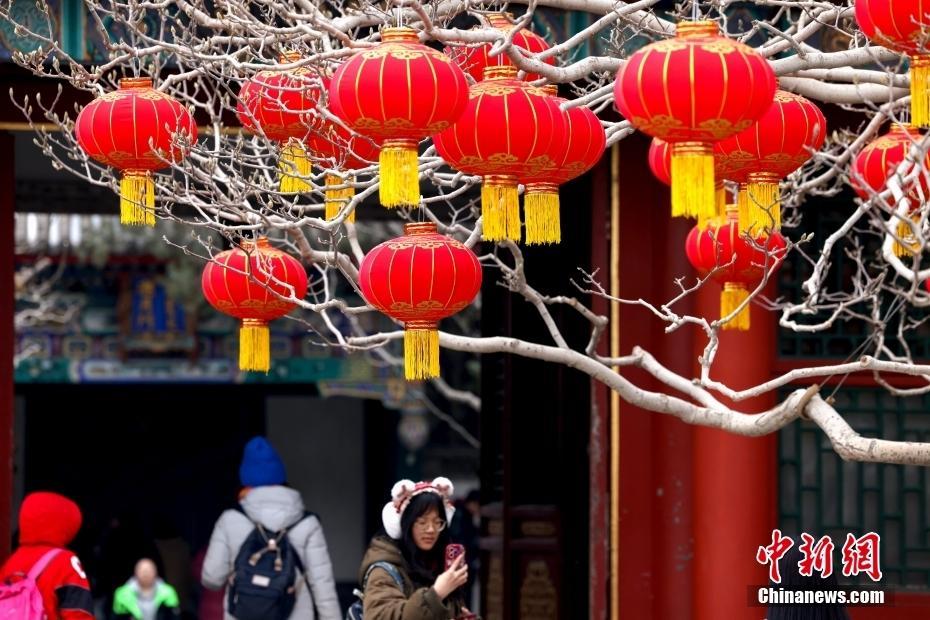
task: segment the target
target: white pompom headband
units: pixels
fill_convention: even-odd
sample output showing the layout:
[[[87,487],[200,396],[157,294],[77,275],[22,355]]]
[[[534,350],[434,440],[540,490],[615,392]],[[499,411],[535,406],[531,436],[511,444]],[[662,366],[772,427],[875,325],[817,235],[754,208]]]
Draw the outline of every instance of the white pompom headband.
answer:
[[[382,511],[382,521],[386,532],[393,539],[398,540],[402,538],[401,519],[403,514],[413,497],[425,493],[433,493],[439,495],[443,502],[445,509],[446,523],[451,523],[455,510],[451,500],[454,492],[454,486],[448,478],[440,477],[428,482],[415,483],[406,479],[398,481],[393,487],[391,493],[392,500],[385,505]]]

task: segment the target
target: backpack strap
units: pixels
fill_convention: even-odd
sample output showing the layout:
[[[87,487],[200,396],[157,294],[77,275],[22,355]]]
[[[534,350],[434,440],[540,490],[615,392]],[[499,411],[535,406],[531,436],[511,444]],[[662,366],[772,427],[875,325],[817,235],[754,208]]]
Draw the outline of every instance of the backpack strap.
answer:
[[[391,563],[384,561],[376,561],[369,566],[364,575],[362,586],[363,592],[367,586],[368,579],[375,568],[380,568],[386,571],[402,591],[405,591],[405,581],[399,570]]]
[[[272,534],[286,534],[297,525],[310,517],[316,517],[319,521],[319,516],[315,513],[305,510],[302,516],[297,520],[285,528],[278,532],[272,532]],[[264,532],[264,527],[259,523],[251,519],[245,511],[241,504],[237,504],[234,509],[234,510],[242,515],[254,525],[257,528]]]
[[[308,577],[307,572],[300,557],[300,554],[295,546],[294,551],[294,557],[297,569],[311,599],[315,612],[316,608],[315,600],[312,593],[312,589]],[[305,510],[303,516],[297,521],[287,528],[284,532],[288,532],[302,522],[312,517],[316,517],[319,522],[319,516],[310,511]],[[316,617],[320,617],[317,612]]]
[[[27,575],[28,579],[35,581],[48,566],[62,551],[61,549],[53,549],[43,554],[30,570]]]

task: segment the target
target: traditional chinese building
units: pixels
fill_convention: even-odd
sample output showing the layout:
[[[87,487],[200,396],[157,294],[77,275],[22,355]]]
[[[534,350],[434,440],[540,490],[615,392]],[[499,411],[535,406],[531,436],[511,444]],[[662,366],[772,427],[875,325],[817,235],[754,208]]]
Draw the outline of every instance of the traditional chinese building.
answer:
[[[194,549],[203,544],[217,512],[233,502],[240,445],[254,433],[267,433],[293,467],[290,482],[310,497],[325,523],[342,591],[350,592],[366,538],[375,529],[387,489],[400,476],[442,471],[467,488],[480,485],[483,505],[481,585],[485,620],[608,619],[759,620],[765,609],[747,606],[748,587],[767,583],[767,568],[756,561],[756,549],[771,542],[772,529],[831,536],[839,549],[848,534],[881,533],[883,585],[898,588],[894,607],[854,609],[855,620],[924,618],[930,601],[930,491],[925,468],[843,463],[816,427],[801,421],[770,437],[748,439],[687,425],[663,415],[639,410],[573,369],[507,355],[484,356],[480,366],[449,366],[458,379],[481,387],[481,416],[456,408],[455,421],[480,440],[480,450],[421,409],[416,393],[390,371],[314,344],[298,322],[283,322],[271,336],[276,364],[267,378],[240,375],[234,368],[235,326],[222,317],[200,313],[191,295],[191,270],[158,241],[179,231],[166,228],[146,239],[115,226],[113,195],[55,171],[32,145],[23,114],[4,96],[0,105],[0,297],[13,300],[13,271],[46,256],[63,265],[56,289],[84,304],[77,326],[13,329],[13,303],[0,305],[0,376],[14,378],[0,383],[0,541],[9,541],[15,508],[24,492],[43,486],[74,495],[90,517],[81,545],[89,551],[109,516],[155,509],[174,519]],[[646,163],[647,140],[635,135],[616,146],[595,170],[562,191],[563,241],[559,252],[527,248],[528,276],[546,293],[564,292],[580,268],[597,272],[611,295],[660,301],[672,297],[676,278],[692,273],[682,248],[691,223],[669,217],[667,188],[652,179]],[[754,306],[751,332],[724,334],[714,378],[739,389],[795,368],[854,356],[864,337],[848,325],[820,335],[780,331],[774,316]],[[859,432],[880,437],[930,442],[929,401],[896,400],[866,377],[853,377],[834,394],[838,408]],[[612,332],[602,341],[602,354],[621,354],[642,346],[671,369],[689,376],[703,343],[698,332],[682,329],[670,334],[644,309],[591,299],[595,311],[612,316]],[[489,280],[483,290],[482,333],[544,341],[549,336],[532,308]],[[63,47],[91,62],[101,53],[84,21],[80,0],[52,1]],[[852,194],[805,205],[804,230],[822,234],[850,207]],[[54,91],[55,85],[0,61],[0,85],[19,94]],[[582,15],[543,14],[536,25],[561,41],[588,19]],[[583,347],[589,328],[572,313],[553,310],[569,342]],[[716,316],[719,291],[711,288],[686,301],[682,311]],[[782,269],[777,293],[792,296],[806,268],[798,262]],[[0,23],[0,60],[31,44]],[[32,0],[14,0],[11,8],[25,21],[37,19]],[[763,397],[739,406],[765,410],[775,399]],[[169,498],[147,494],[148,485],[169,489]],[[13,368],[14,353],[37,350]],[[842,277],[842,256],[836,257],[836,277]],[[926,339],[913,344],[926,355]]]

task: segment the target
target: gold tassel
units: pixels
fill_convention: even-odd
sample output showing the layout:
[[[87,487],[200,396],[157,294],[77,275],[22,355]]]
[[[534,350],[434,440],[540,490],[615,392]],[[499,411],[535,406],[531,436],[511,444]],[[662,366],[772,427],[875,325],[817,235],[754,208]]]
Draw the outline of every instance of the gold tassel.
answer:
[[[912,229],[908,222],[903,220],[899,220],[896,229],[896,235],[900,241],[896,239],[894,242],[893,249],[895,256],[900,257],[912,256],[919,251],[920,247],[913,234]],[[919,219],[911,218],[915,225],[919,222]]]
[[[721,318],[728,316],[732,313],[749,297],[749,293],[741,283],[726,282],[720,298],[720,312]],[[750,328],[750,304],[747,303],[743,309],[732,319],[723,325],[723,329],[728,330],[733,330],[748,331]]]
[[[419,204],[420,196],[418,173],[418,162],[417,141],[410,139],[393,139],[384,141],[379,157],[380,175],[379,197],[383,206],[387,208],[395,208],[404,206],[415,207]]]
[[[703,229],[713,220],[727,217],[726,190],[721,180],[718,181],[715,188],[715,196],[716,202],[715,206],[716,212],[712,218],[703,217],[698,219],[698,224],[699,228]]]
[[[738,190],[737,197],[738,227],[738,231],[740,235],[748,231],[749,226],[749,215],[748,192],[747,186],[744,184],[740,184]]]
[[[778,179],[775,175],[768,173],[751,173],[748,178],[747,195],[747,204],[748,218],[746,229],[757,235],[765,235],[770,231],[779,231],[781,226],[780,201],[780,192]]]
[[[437,327],[435,323],[415,321],[405,323],[404,344],[405,378],[411,381],[433,378],[440,376],[439,355],[439,336]]]
[[[155,227],[154,182],[150,172],[144,171],[124,171],[120,181],[120,223],[129,226],[142,226]]]
[[[337,175],[327,174],[325,178],[325,216],[326,220],[333,220],[338,216],[344,205],[348,204],[355,195],[355,188],[349,185],[354,179],[348,178],[344,180]],[[355,222],[355,210],[353,209],[346,217],[346,222]],[[343,185],[347,186],[343,188],[337,188]]]
[[[714,175],[714,159],[711,145],[699,142],[681,142],[672,144],[671,171],[671,189],[672,217],[690,217],[705,221],[717,215]]]
[[[521,236],[521,229],[519,209],[519,198],[516,178],[508,176],[486,176],[483,180],[481,195],[483,230],[485,240],[494,241],[511,240],[519,243]]]
[[[291,140],[284,147],[279,158],[278,168],[281,174],[279,188],[282,193],[303,193],[311,191],[312,187],[308,179],[311,174],[311,161],[303,145],[298,140]]]
[[[911,102],[911,124],[923,128],[930,128],[930,55],[911,56],[910,76]]]
[[[267,324],[261,320],[251,319],[244,319],[239,330],[239,369],[246,371],[259,371],[267,373],[270,369],[270,333]]]
[[[561,241],[560,218],[560,203],[558,186],[550,183],[527,184],[524,205],[526,233],[526,241],[527,245],[557,244]]]

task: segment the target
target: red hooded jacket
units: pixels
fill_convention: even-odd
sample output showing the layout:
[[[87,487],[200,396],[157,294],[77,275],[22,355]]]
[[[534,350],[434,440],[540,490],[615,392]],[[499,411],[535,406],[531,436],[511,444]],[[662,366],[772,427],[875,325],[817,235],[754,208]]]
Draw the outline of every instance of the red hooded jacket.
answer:
[[[93,602],[87,578],[77,556],[65,548],[78,533],[82,520],[81,512],[74,502],[58,494],[42,492],[35,492],[26,497],[22,505],[19,517],[19,547],[0,569],[0,583],[27,574],[34,564],[49,550],[62,549],[38,578],[37,584],[42,596],[48,620],[93,620]]]

